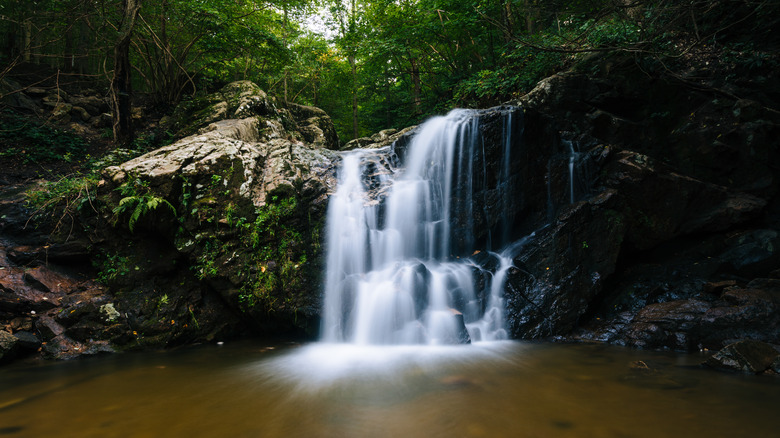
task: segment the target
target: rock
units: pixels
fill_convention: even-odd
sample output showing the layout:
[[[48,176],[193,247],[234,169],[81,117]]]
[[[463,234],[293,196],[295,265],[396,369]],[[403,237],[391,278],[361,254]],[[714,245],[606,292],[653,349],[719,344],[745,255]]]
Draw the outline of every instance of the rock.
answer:
[[[19,339],[6,331],[0,329],[0,363],[9,361],[14,358],[19,344]]]
[[[575,328],[578,321],[601,291],[604,280],[615,270],[620,246],[625,232],[625,224],[621,221],[612,221],[618,196],[616,192],[610,190],[591,200],[577,203],[561,214],[553,225],[539,232],[520,248],[513,264],[524,269],[510,269],[507,279],[506,292],[510,333],[515,337],[534,338],[565,334]]]
[[[31,96],[37,97],[40,98],[46,96],[49,92],[43,88],[35,87],[28,87],[25,91],[25,93]]]
[[[456,325],[458,328],[457,339],[456,337],[455,343],[462,344],[470,344],[471,340],[470,336],[466,327],[464,317],[462,313],[455,311],[453,311],[456,321]]]
[[[92,118],[90,124],[95,129],[110,128],[113,122],[113,118],[111,114],[107,113],[102,113]]]
[[[626,200],[629,214],[625,216],[630,225],[625,239],[638,249],[647,249],[672,238],[690,233],[719,231],[757,216],[766,205],[766,201],[751,195],[731,191],[727,188],[705,183],[673,172],[646,156],[628,151],[623,151],[616,155],[615,160],[606,166],[606,171],[614,177],[607,183],[616,188]],[[671,192],[675,192],[674,198],[667,195]]]
[[[44,315],[39,317],[35,324],[36,329],[41,335],[46,340],[54,338],[60,335],[64,332],[65,328],[54,320],[53,318],[47,315]]]
[[[119,312],[115,309],[113,303],[108,303],[101,306],[99,310],[101,314],[106,322],[112,322],[119,318],[120,316]]]
[[[44,356],[51,359],[64,360],[70,360],[85,355],[92,355],[100,353],[113,353],[115,351],[107,341],[98,341],[86,343],[75,341],[65,335],[60,335],[44,343],[42,348]]]
[[[699,339],[691,339],[689,334],[697,328],[705,313],[711,308],[711,304],[703,301],[690,300],[651,304],[641,310],[633,320],[627,330],[625,335],[630,345],[643,348],[655,348],[670,347],[677,350],[689,351],[699,344]]]
[[[184,137],[192,134],[212,123],[226,119],[244,119],[259,116],[276,116],[276,110],[275,105],[257,85],[249,81],[236,81],[228,84],[218,92],[204,97],[180,104],[176,109],[173,116],[173,127],[176,131],[176,137]]]
[[[26,331],[20,331],[13,334],[18,340],[18,345],[20,349],[35,351],[41,346],[41,340],[37,336],[30,332]]]
[[[314,107],[288,103],[287,107],[298,125],[297,129],[301,134],[306,142],[316,147],[322,147],[334,150],[339,150],[339,140],[334,126],[329,116],[321,109]]]
[[[716,369],[754,374],[759,374],[766,371],[775,364],[780,356],[780,352],[774,347],[766,343],[752,340],[744,340],[729,345],[722,349],[706,360],[703,364]]]
[[[79,123],[73,122],[68,125],[68,129],[74,134],[80,136],[85,136],[89,133],[88,132],[87,128],[83,125]]]
[[[105,172],[107,178],[117,184],[123,182],[130,173],[149,180],[157,193],[165,198],[172,198],[175,193],[179,193],[181,181],[176,178],[183,176],[195,183],[207,184],[213,175],[224,173],[230,169],[231,177],[229,187],[241,198],[257,206],[264,205],[268,193],[284,185],[292,189],[295,179],[302,179],[304,184],[326,188],[335,186],[335,166],[338,158],[334,153],[323,150],[313,150],[286,140],[273,140],[268,143],[258,143],[260,136],[255,118],[238,120],[225,120],[209,125],[202,134],[183,139],[178,142],[136,158],[119,166],[107,168]],[[318,194],[318,202],[324,201],[325,192]]]
[[[780,374],[780,356],[779,356],[774,359],[774,360],[770,366],[769,370],[770,370],[776,374]]]
[[[110,108],[106,102],[100,97],[92,95],[88,95],[86,96],[75,96],[70,98],[70,103],[75,106],[80,107],[87,111],[90,116],[96,116],[101,114],[101,112],[106,112],[110,111]]]
[[[371,145],[375,143],[371,138],[367,137],[363,137],[361,138],[357,138],[349,141],[344,144],[341,148],[341,150],[347,151],[356,149],[361,148],[367,148]]]
[[[59,122],[66,123],[70,122],[71,118],[72,105],[65,103],[59,103],[52,109],[52,117]]]
[[[2,96],[2,103],[9,106],[26,110],[35,113],[40,109],[40,106],[35,99],[31,99],[32,94],[29,89],[24,90],[20,84],[10,79],[6,78],[0,78],[0,96]]]
[[[86,109],[79,106],[73,106],[72,109],[72,113],[78,116],[81,121],[84,122],[88,122],[91,118],[92,117],[88,111]]]

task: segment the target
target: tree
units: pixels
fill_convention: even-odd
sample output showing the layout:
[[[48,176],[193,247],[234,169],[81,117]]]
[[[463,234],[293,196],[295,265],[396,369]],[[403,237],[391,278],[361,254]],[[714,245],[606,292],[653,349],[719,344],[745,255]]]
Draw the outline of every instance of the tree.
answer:
[[[132,34],[141,5],[140,0],[122,0],[122,19],[118,27],[118,37],[114,47],[114,67],[110,90],[112,114],[113,118],[113,133],[115,145],[127,146],[134,138],[132,115],[132,90],[130,56],[130,46]]]

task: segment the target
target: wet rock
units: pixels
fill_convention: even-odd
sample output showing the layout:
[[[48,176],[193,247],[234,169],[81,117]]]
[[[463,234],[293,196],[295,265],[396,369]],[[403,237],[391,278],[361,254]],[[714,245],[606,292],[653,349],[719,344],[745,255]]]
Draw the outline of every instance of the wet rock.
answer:
[[[646,348],[658,348],[668,346],[680,350],[688,350],[697,344],[698,339],[690,339],[688,334],[698,326],[706,311],[711,308],[711,304],[703,301],[691,300],[651,304],[641,310],[632,321],[625,335],[631,345]]]
[[[606,192],[588,202],[583,201],[575,204],[561,214],[553,225],[540,231],[523,247],[515,258],[515,266],[525,269],[510,269],[507,279],[508,323],[513,337],[535,338],[569,333],[604,286],[602,281],[614,271],[625,227],[622,222],[611,221],[617,197],[615,192]]]
[[[454,343],[463,344],[470,344],[471,340],[470,336],[466,327],[464,317],[462,313],[453,310],[453,314],[455,318],[457,329],[457,333],[456,338]]]
[[[638,249],[647,249],[678,236],[703,231],[719,231],[757,216],[766,205],[766,201],[748,194],[730,191],[726,188],[702,182],[674,172],[647,156],[627,151],[617,153],[614,161],[605,170],[612,176],[608,183],[615,187],[626,201],[628,227],[626,241]],[[675,196],[667,195],[675,192]]]
[[[598,340],[645,348],[666,348],[684,351],[707,349],[719,349],[735,340],[747,338],[773,343],[780,342],[780,281],[772,279],[758,279],[741,288],[728,281],[707,284],[707,291],[701,291],[696,298],[681,299],[652,303],[643,306],[633,315],[634,310],[588,324],[578,335],[585,339]],[[661,299],[670,293],[666,293],[652,299]],[[715,290],[721,291],[715,296]]]
[[[729,345],[725,347],[706,360],[703,364],[716,369],[754,374],[759,374],[764,372],[771,368],[777,361],[780,356],[780,352],[774,347],[766,343],[752,340],[744,340]]]
[[[42,351],[45,357],[52,359],[63,360],[68,360],[87,355],[94,355],[100,353],[113,353],[117,351],[109,345],[109,341],[93,341],[84,343],[76,341],[63,334],[49,340],[43,344]]]

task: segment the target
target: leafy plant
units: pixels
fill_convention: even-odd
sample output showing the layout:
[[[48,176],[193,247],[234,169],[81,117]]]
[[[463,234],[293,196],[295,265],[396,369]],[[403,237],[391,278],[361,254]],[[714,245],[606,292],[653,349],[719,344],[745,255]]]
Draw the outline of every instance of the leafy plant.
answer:
[[[105,256],[105,258],[99,267],[100,269],[96,278],[102,283],[107,284],[118,279],[126,275],[130,272],[130,262],[128,257],[117,254],[110,254]]]
[[[135,178],[123,184],[117,189],[123,196],[113,211],[115,215],[115,223],[118,222],[120,216],[128,216],[128,227],[131,232],[134,232],[134,228],[139,219],[148,213],[155,210],[160,206],[164,206],[170,209],[174,216],[176,215],[176,209],[170,202],[153,194],[150,189],[147,182]]]

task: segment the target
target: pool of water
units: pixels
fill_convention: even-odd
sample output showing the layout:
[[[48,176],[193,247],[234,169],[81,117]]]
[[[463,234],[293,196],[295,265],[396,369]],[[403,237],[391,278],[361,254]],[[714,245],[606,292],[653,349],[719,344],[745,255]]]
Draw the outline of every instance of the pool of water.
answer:
[[[218,346],[212,345],[171,352],[115,355],[61,363],[0,367],[0,437],[385,437],[704,437],[775,436],[780,428],[780,377],[726,374],[698,368],[703,356],[641,351],[598,345],[503,342],[467,346],[363,348],[324,344],[270,345],[249,341]]]

